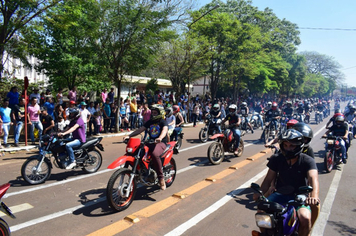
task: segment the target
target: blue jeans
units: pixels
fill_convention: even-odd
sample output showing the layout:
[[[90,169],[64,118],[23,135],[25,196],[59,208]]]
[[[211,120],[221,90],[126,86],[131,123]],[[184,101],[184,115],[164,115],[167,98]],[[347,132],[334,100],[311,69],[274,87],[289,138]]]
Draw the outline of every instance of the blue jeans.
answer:
[[[20,135],[24,124],[23,121],[18,121],[15,127],[15,133],[14,137],[15,141],[15,144],[18,144]]]
[[[39,131],[39,138],[41,141],[43,129],[42,123],[39,121],[31,121],[32,124],[30,130],[30,137],[32,142],[36,141],[34,139],[34,128],[37,128]]]
[[[219,133],[222,133],[221,127],[218,123],[217,125],[217,121],[221,118],[213,118],[214,121]]]
[[[7,140],[9,135],[10,125],[10,123],[3,123],[2,127],[3,127],[4,133],[4,137],[3,138],[5,146],[7,144]]]
[[[181,127],[175,127],[175,128],[172,135],[173,135],[173,140],[170,141],[177,141],[178,139],[178,134],[181,133],[182,129]]]
[[[131,129],[136,129],[137,114],[136,113],[132,113],[130,114],[131,122]]]
[[[264,129],[264,125],[262,117],[259,113],[257,116],[259,120],[261,123],[261,128]]]
[[[235,148],[237,149],[239,146],[241,135],[241,131],[238,129],[232,129],[233,135],[235,139]]]
[[[143,118],[138,118],[138,128],[141,128],[143,125]]]
[[[71,142],[66,143],[66,147],[67,153],[69,157],[70,161],[70,163],[72,163],[76,160],[75,159],[73,148],[80,146],[82,144],[80,140],[79,139],[75,139],[69,138],[71,139],[66,139],[66,141],[70,141]]]

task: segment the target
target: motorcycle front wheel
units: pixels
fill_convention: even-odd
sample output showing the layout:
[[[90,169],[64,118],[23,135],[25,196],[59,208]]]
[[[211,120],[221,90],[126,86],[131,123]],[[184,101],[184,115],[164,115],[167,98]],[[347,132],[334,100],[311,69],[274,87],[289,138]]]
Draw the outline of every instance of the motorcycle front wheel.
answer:
[[[11,235],[10,230],[8,225],[4,220],[0,218],[0,236],[9,236]]]
[[[117,170],[113,173],[108,182],[106,192],[107,201],[110,207],[116,211],[122,211],[126,209],[130,206],[134,199],[137,189],[137,183],[136,178],[134,178],[130,188],[128,189],[130,183],[129,183],[132,171],[126,168]],[[126,195],[128,192],[128,198]]]
[[[36,184],[40,184],[44,182],[50,177],[51,173],[51,166],[48,159],[45,159],[39,167],[38,165],[40,161],[37,159],[29,159],[24,162],[24,163],[21,168],[21,174],[24,180],[28,183],[33,185]]]
[[[199,140],[203,143],[207,142],[208,138],[208,131],[206,131],[203,129],[201,129],[199,133]]]
[[[244,150],[244,143],[242,139],[240,139],[239,145],[238,152],[236,156],[237,157],[239,157],[243,154]]]
[[[95,172],[101,167],[102,163],[102,156],[100,152],[96,150],[93,150],[88,152],[88,156],[84,161],[82,170],[86,173],[93,173]]]
[[[330,151],[329,151],[325,154],[324,161],[324,166],[327,173],[330,173],[332,170],[334,165],[333,158],[333,153]]]
[[[165,178],[166,186],[167,188],[171,186],[173,183],[175,179],[176,175],[176,163],[174,159],[172,158],[171,157],[170,163],[163,168],[163,173]]]
[[[224,159],[224,152],[223,145],[219,142],[215,142],[211,144],[208,149],[208,158],[211,163],[215,165],[217,165],[221,163]]]

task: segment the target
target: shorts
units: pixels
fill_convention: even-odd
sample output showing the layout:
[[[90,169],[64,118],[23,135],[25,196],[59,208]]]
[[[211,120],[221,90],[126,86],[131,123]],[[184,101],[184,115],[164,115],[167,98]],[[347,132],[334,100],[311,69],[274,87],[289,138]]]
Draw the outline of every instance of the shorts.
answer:
[[[276,202],[284,206],[291,200],[293,200],[295,199],[295,195],[284,195],[277,192],[275,192],[270,195],[270,196],[267,197],[269,201],[274,202]],[[302,205],[303,206],[299,206],[296,210],[298,211],[301,208],[305,208],[311,211],[311,210],[310,206]]]

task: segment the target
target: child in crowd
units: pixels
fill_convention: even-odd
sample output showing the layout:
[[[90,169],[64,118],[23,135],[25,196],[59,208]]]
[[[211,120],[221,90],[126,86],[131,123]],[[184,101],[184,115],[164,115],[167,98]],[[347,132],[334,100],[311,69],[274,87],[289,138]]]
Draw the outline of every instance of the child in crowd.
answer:
[[[95,113],[94,111],[94,117],[96,121],[97,126],[96,127],[97,131],[96,129],[95,131],[96,134],[100,134],[100,131],[102,131],[101,116],[100,111],[96,111]]]

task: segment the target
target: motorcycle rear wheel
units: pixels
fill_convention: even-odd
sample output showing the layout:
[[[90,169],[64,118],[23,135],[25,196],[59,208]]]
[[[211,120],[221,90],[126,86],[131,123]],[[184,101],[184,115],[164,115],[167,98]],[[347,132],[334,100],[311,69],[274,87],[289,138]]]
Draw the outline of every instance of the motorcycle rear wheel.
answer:
[[[37,159],[27,159],[24,163],[21,168],[21,174],[24,180],[28,183],[33,185],[38,184],[44,183],[50,176],[51,174],[51,164],[50,164],[48,159],[44,159],[40,167],[40,171],[37,171],[37,166],[40,161]]]
[[[168,167],[164,167],[163,172],[164,176],[166,176],[166,174],[169,174],[170,176],[169,178],[165,179],[166,186],[167,188],[171,186],[173,183],[175,179],[177,171],[176,170],[176,163],[174,159],[175,158],[171,158],[170,163],[166,166]],[[170,173],[167,173],[168,171]],[[174,173],[171,173],[172,172]]]
[[[101,167],[102,163],[102,156],[100,152],[96,150],[91,150],[93,151],[89,151],[88,154],[89,157],[85,159],[82,170],[86,173],[94,173]]]
[[[208,153],[207,153],[209,161],[213,164],[216,165],[220,164],[224,159],[224,150],[223,145],[219,142],[215,142],[211,144],[208,149]]]
[[[122,211],[126,209],[130,206],[134,199],[137,189],[137,182],[135,177],[130,189],[127,189],[132,171],[126,168],[117,170],[113,173],[109,180],[107,185],[106,192],[107,201],[110,207],[116,211]],[[130,195],[127,197],[125,195],[128,190]]]
[[[324,161],[324,166],[327,173],[330,173],[332,170],[334,166],[333,157],[333,153],[330,151],[329,151],[325,154]]]
[[[201,131],[200,129],[199,136],[199,140],[203,143],[207,142],[208,138],[208,131],[204,131],[203,128]]]
[[[0,236],[10,236],[11,234],[10,229],[8,225],[4,220],[0,218]]]

